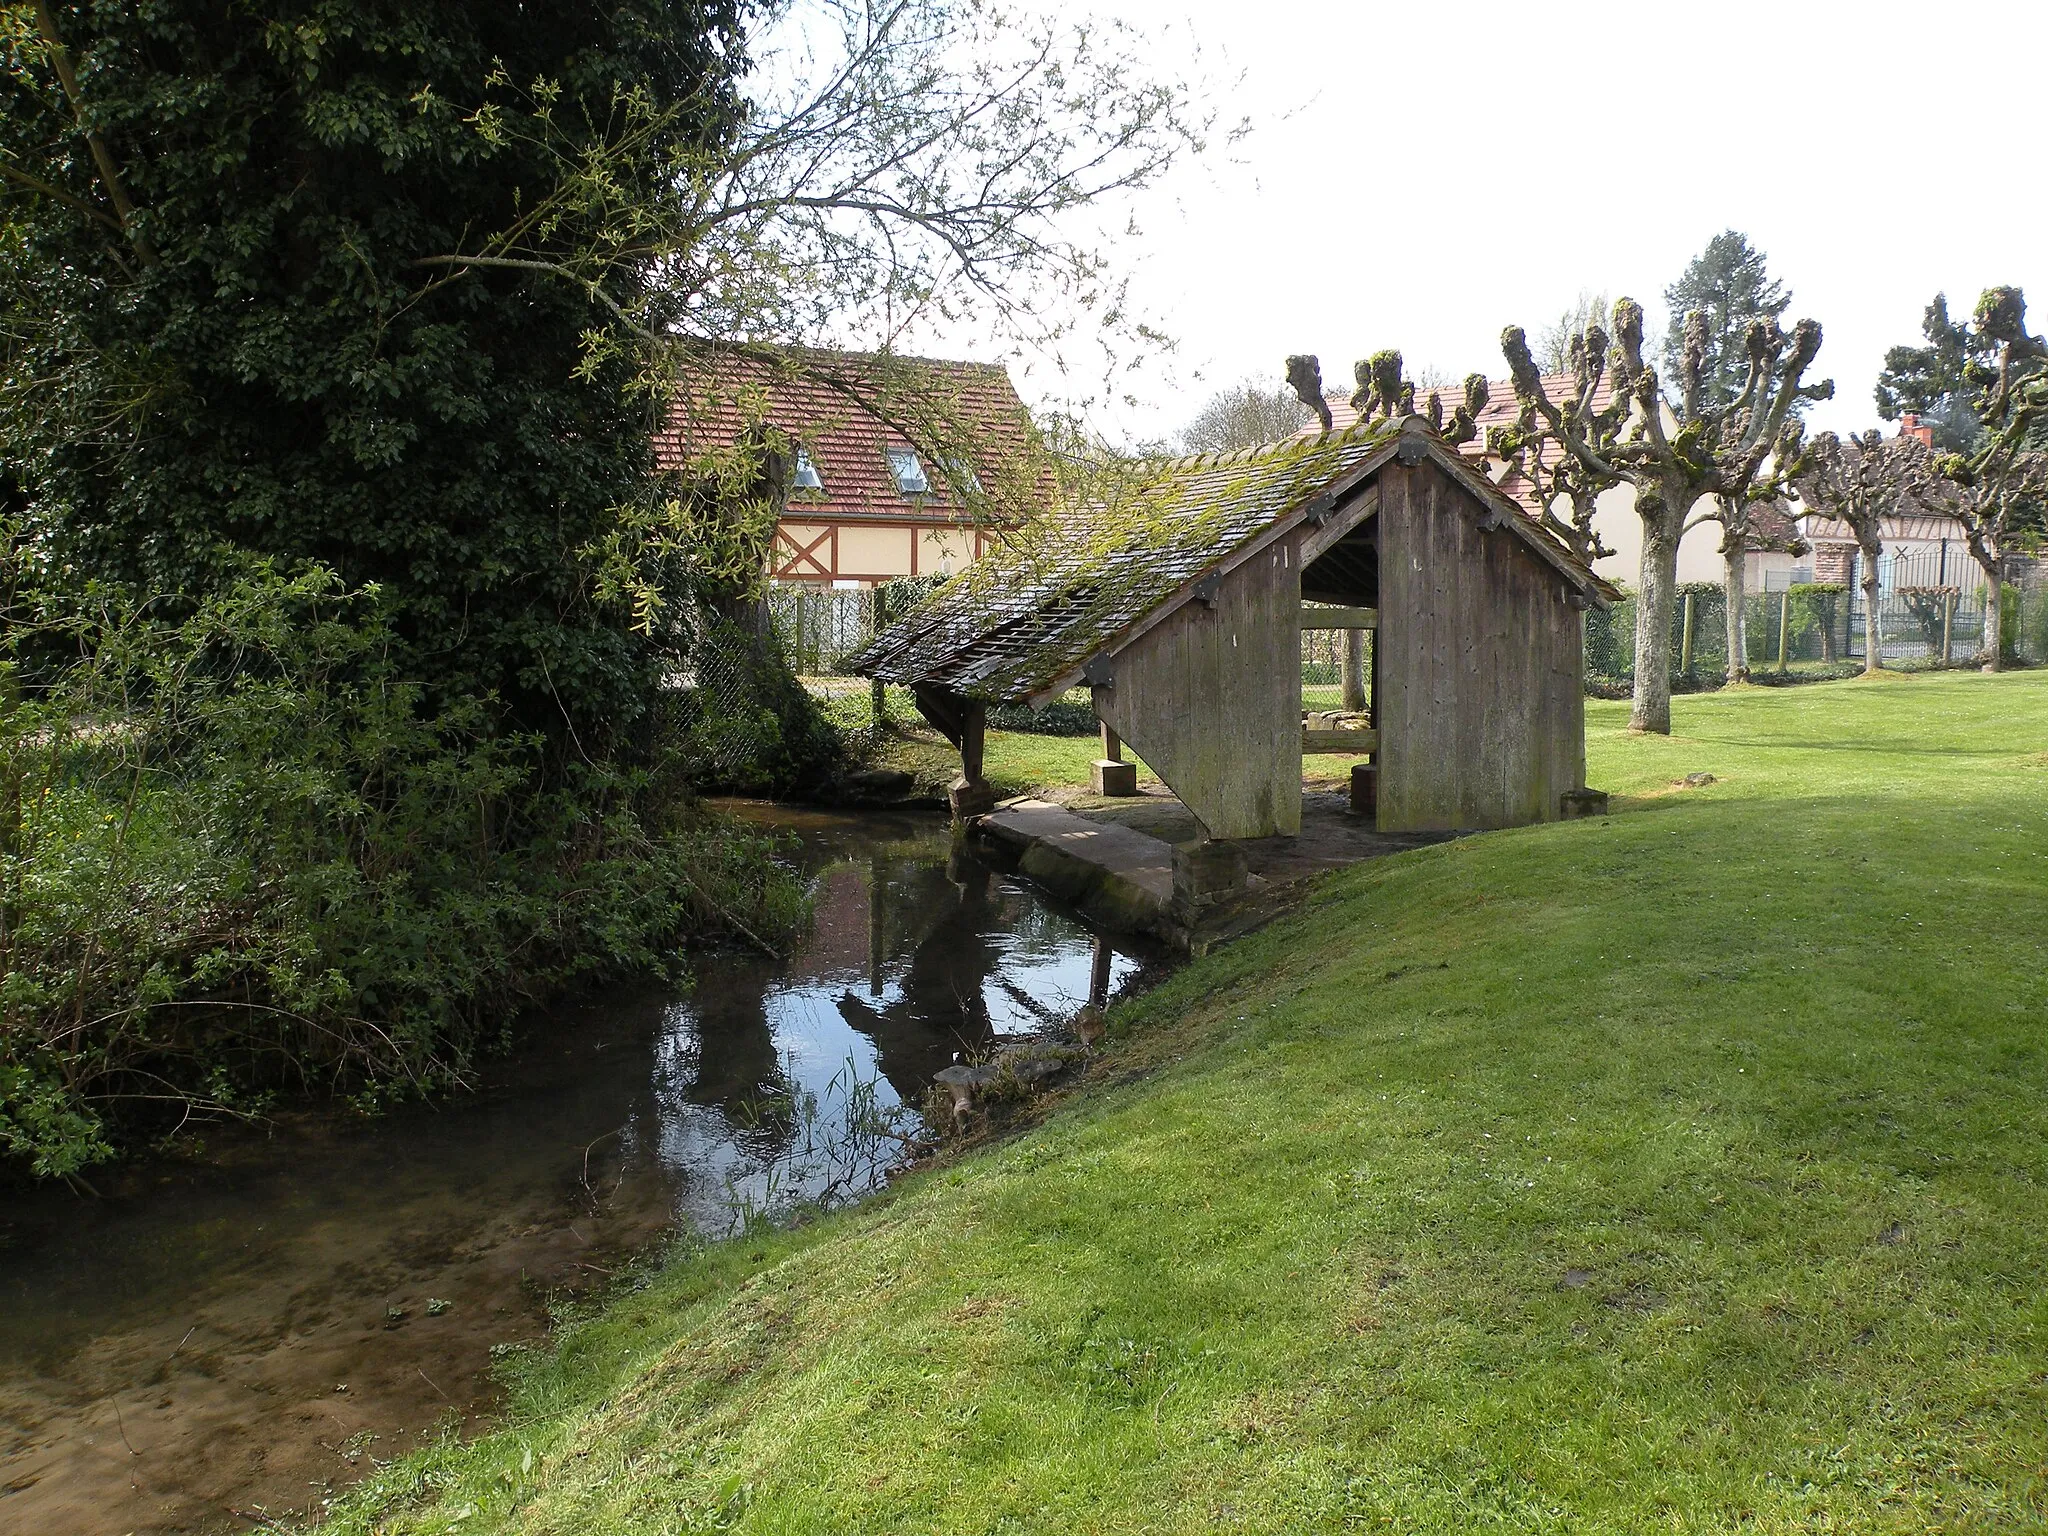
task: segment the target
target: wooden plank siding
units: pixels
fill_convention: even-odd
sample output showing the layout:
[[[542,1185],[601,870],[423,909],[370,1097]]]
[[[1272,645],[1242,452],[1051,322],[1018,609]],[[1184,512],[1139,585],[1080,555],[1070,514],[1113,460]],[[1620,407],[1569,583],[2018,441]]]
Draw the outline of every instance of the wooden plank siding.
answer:
[[[1301,822],[1301,721],[1298,539],[1290,532],[1222,577],[1214,605],[1189,601],[1111,658],[1112,685],[1092,690],[1100,718],[1168,785],[1214,839],[1298,834]]]
[[[1579,614],[1555,573],[1507,533],[1479,526],[1485,507],[1427,460],[1410,467],[1389,464],[1379,477],[1380,619],[1375,657],[1379,830],[1476,830],[1558,819],[1561,794],[1584,783],[1583,633]]]

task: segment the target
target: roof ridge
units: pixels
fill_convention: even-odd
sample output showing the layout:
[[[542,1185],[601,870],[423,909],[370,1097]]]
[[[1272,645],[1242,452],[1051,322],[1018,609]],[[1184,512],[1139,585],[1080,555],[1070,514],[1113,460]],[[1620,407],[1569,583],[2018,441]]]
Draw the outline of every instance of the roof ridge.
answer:
[[[853,349],[820,347],[804,344],[775,342],[729,343],[706,337],[685,338],[687,344],[712,355],[747,361],[759,361],[747,354],[750,348],[767,349],[800,356],[841,359],[851,361],[873,361],[886,358],[890,361],[925,366],[964,368],[1008,374],[1007,362],[988,362],[967,358],[947,358],[879,350],[862,351]]]
[[[1375,438],[1398,426],[1398,421],[1369,422],[1361,418],[1345,426],[1311,435],[1305,432],[1268,442],[1231,450],[1212,450],[1177,456],[1166,456],[1149,462],[1163,474],[1201,468],[1213,468],[1228,463],[1250,463],[1283,453],[1302,454],[1318,447],[1340,447],[1349,439]]]

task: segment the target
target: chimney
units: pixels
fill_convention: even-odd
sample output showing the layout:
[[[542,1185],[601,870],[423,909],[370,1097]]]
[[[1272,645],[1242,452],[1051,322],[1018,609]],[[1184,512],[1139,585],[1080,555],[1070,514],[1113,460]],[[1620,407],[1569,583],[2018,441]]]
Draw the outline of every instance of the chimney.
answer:
[[[1917,439],[1923,445],[1931,448],[1933,444],[1933,427],[1922,424],[1917,413],[1905,412],[1901,416],[1900,436]]]

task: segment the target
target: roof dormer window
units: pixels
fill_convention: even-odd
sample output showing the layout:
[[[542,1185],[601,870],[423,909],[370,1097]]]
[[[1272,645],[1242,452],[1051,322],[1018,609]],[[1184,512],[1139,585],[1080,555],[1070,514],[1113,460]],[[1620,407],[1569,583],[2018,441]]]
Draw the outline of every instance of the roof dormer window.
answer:
[[[907,446],[891,446],[886,449],[887,460],[892,478],[899,492],[906,496],[930,494],[930,483],[925,470],[915,451]]]
[[[970,496],[983,494],[983,487],[972,464],[964,456],[953,456],[946,460],[949,479],[960,489]]]
[[[824,489],[821,476],[814,462],[806,449],[799,447],[796,451],[792,485],[794,489],[813,491],[822,493]]]

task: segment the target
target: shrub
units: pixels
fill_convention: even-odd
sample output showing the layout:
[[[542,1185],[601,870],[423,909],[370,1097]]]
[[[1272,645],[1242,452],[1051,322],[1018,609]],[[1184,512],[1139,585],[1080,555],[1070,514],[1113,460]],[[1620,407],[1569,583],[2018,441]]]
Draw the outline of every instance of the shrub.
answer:
[[[1088,736],[1096,733],[1099,727],[1092,700],[1086,690],[1074,690],[1035,709],[1021,704],[997,706],[989,710],[986,724],[993,729],[1060,737]]]
[[[0,685],[0,1154],[62,1177],[108,1155],[123,1134],[173,1131],[192,1115],[249,1113],[278,1091],[355,1093],[366,1104],[459,1082],[479,1049],[504,1034],[514,1011],[581,976],[671,966],[681,937],[722,932],[764,940],[801,920],[802,896],[759,838],[712,818],[649,775],[591,763],[551,764],[537,736],[507,731],[495,699],[436,705],[397,668],[389,623],[376,590],[346,591],[330,571],[248,563],[227,587],[174,610],[97,588],[69,603],[33,593],[18,559]]]

